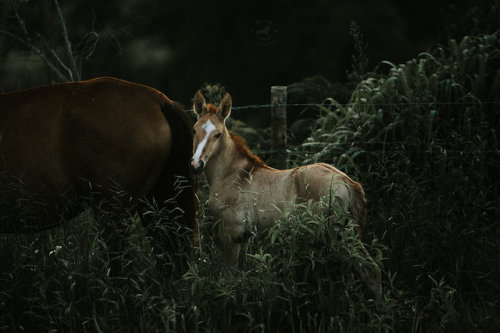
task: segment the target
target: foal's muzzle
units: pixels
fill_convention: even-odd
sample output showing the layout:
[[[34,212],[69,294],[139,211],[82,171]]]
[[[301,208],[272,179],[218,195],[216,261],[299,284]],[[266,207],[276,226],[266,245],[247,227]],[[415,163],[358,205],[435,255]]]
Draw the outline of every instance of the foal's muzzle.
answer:
[[[190,167],[193,173],[197,174],[201,174],[204,168],[204,163],[201,159],[197,162],[195,159],[192,158],[190,162]]]

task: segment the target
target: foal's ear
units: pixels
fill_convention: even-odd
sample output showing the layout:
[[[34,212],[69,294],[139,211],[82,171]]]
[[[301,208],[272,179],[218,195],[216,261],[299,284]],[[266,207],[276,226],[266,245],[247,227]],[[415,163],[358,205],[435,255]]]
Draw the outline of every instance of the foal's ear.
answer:
[[[226,93],[220,103],[219,110],[219,116],[221,119],[222,120],[226,120],[229,116],[231,112],[232,103],[232,99],[229,93]]]
[[[198,90],[195,94],[193,101],[193,108],[198,117],[202,115],[202,114],[206,108],[206,102],[201,90]]]

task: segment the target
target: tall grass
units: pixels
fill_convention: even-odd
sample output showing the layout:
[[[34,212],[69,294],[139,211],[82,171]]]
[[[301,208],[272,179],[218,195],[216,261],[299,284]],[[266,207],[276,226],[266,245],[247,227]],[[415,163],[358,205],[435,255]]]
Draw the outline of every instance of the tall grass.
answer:
[[[456,310],[459,314],[453,318],[451,327],[488,330],[499,326],[500,262],[499,258],[500,216],[500,195],[499,191],[500,153],[498,144],[500,99],[500,33],[477,37],[466,37],[459,43],[451,39],[449,44],[424,53],[402,65],[385,62],[379,66],[379,72],[358,84],[348,104],[341,104],[330,98],[320,107],[324,115],[309,141],[302,146],[303,152],[310,154],[305,162],[328,161],[351,174],[355,174],[365,188],[369,202],[369,228],[387,246],[385,267],[390,274],[397,274],[394,283],[411,296],[419,298],[417,309],[424,309],[430,290],[439,284],[455,292]],[[432,316],[421,318],[427,322],[433,320]],[[383,67],[389,68],[386,74],[382,73]]]
[[[318,215],[312,204],[299,205],[292,210],[283,212],[284,218],[268,232],[257,236],[251,244],[246,271],[229,277],[224,276],[220,252],[213,239],[214,222],[201,209],[197,241],[188,268],[182,275],[162,275],[155,265],[156,257],[138,216],[101,205],[56,229],[41,233],[22,235],[0,234],[0,331],[95,332],[377,332],[494,331],[499,328],[500,263],[499,258],[499,165],[498,134],[499,36],[468,37],[459,43],[451,41],[448,48],[440,47],[402,65],[383,64],[390,69],[360,82],[347,106],[330,99],[319,108],[323,115],[315,132],[301,148],[307,158],[296,162],[331,162],[363,183],[369,201],[367,247],[384,272],[384,295],[380,302],[373,301],[352,266],[361,251],[353,223],[341,211],[332,219],[323,208]],[[126,237],[123,253],[114,253],[102,226],[112,224]],[[148,215],[159,224],[172,219],[170,213],[151,202]],[[117,254],[122,264],[121,274],[113,274]],[[181,257],[187,252],[179,249]]]
[[[402,291],[394,292],[391,287],[380,304],[371,300],[362,282],[353,275],[353,256],[359,256],[362,250],[356,235],[356,226],[341,214],[334,220],[325,213],[313,214],[314,209],[309,205],[299,205],[295,210],[284,212],[284,219],[268,232],[259,236],[251,246],[247,270],[230,277],[224,276],[220,253],[213,240],[209,220],[201,225],[194,253],[188,270],[183,276],[161,277],[155,267],[153,254],[137,218],[131,215],[122,223],[128,230],[127,246],[123,255],[125,262],[123,276],[112,275],[109,251],[100,224],[113,222],[109,211],[104,214],[87,214],[57,230],[34,235],[2,235],[1,257],[2,261],[0,307],[0,329],[8,331],[95,331],[186,332],[269,331],[324,332],[381,331],[403,329],[412,325],[412,318],[417,315],[408,304],[414,302],[401,297]],[[442,286],[436,285],[433,300],[439,305],[442,299],[452,302],[452,298]],[[379,264],[382,245],[374,242],[371,248],[376,260]],[[165,218],[164,212],[154,212],[160,219]],[[437,306],[429,304],[429,311],[434,311]],[[101,220],[97,222],[93,216],[100,216]]]
[[[375,302],[355,273],[354,263],[363,260],[361,244],[357,237],[356,226],[344,211],[337,212],[334,219],[327,208],[317,210],[317,204],[300,204],[292,210],[283,212],[283,219],[268,232],[258,235],[251,245],[247,270],[228,278],[224,273],[220,252],[213,239],[214,222],[203,214],[189,268],[182,276],[161,276],[155,265],[155,257],[139,219],[135,216],[97,207],[57,229],[42,233],[25,235],[1,235],[0,259],[2,263],[0,278],[0,330],[6,331],[95,332],[135,331],[140,332],[224,332],[231,331],[268,332],[293,331],[297,332],[416,331],[426,328],[443,328],[456,314],[455,291],[442,281],[429,279],[432,285],[427,298],[421,301],[396,286],[397,277],[391,274],[383,285],[386,291],[382,301]],[[102,226],[114,222],[126,237],[126,246],[122,255],[123,269],[121,275],[113,274],[110,247]],[[376,262],[380,265],[385,247],[374,239],[369,248]],[[171,212],[154,209],[155,205],[149,205],[157,222],[165,221]],[[429,323],[426,318],[438,316]],[[417,309],[419,301],[425,308]]]

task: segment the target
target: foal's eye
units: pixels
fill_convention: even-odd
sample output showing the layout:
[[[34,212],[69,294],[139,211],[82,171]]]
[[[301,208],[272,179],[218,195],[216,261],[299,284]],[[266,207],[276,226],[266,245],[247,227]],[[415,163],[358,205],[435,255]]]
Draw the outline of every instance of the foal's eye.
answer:
[[[220,138],[221,134],[222,133],[218,133],[216,134],[215,135],[216,140],[217,139]]]
[[[196,131],[193,127],[192,132],[194,134],[196,134]]]

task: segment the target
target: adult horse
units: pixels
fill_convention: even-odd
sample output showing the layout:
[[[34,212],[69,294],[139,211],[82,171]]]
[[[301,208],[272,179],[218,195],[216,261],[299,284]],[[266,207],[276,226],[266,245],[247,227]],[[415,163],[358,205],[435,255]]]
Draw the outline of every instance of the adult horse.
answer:
[[[87,81],[57,84],[43,87],[0,94],[0,232],[18,233],[39,231],[53,227],[81,213],[85,199],[96,196],[102,199],[110,199],[114,196],[111,190],[117,186],[126,194],[120,202],[123,209],[142,212],[146,198],[160,203],[174,197],[183,214],[176,222],[194,230],[195,224],[195,197],[192,173],[189,168],[190,151],[192,137],[189,118],[181,108],[159,91],[149,87],[113,78],[97,78]],[[170,237],[148,226],[150,238],[156,251],[175,250]],[[182,177],[187,184],[180,191],[176,185]],[[148,224],[151,220],[144,216],[143,223]]]
[[[223,253],[225,266],[230,269],[243,268],[245,263],[249,237],[253,229],[266,230],[281,218],[283,209],[294,202],[311,200],[319,201],[322,196],[334,193],[332,205],[344,204],[360,227],[359,233],[365,223],[365,198],[362,186],[334,167],[323,163],[313,164],[286,170],[278,170],[268,166],[256,156],[252,154],[244,144],[243,139],[228,131],[224,122],[230,116],[232,102],[229,94],[225,95],[218,108],[206,102],[200,90],[194,95],[194,109],[198,119],[193,129],[195,133],[191,163],[192,170],[198,173],[204,170],[210,189],[208,204],[209,213],[221,221],[218,238]],[[365,260],[354,265],[361,277],[377,299],[381,297],[382,290],[380,269],[361,244]]]

